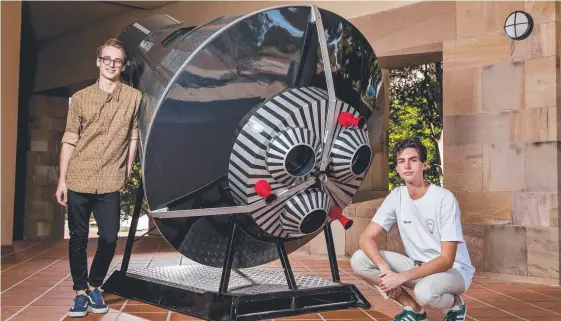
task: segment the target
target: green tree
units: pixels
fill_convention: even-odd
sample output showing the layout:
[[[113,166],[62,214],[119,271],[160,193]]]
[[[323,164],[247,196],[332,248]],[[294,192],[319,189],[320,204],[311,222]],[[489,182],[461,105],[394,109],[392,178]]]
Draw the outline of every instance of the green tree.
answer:
[[[129,180],[125,185],[121,193],[121,220],[123,221],[127,220],[128,216],[132,216],[136,199],[136,195],[141,181],[141,167],[140,162],[138,158],[138,153],[135,159]],[[140,216],[148,213],[148,208],[145,200],[143,200],[143,204]]]
[[[435,184],[442,186],[442,182],[444,173],[442,165],[443,156],[442,149],[443,145],[442,116],[442,62],[415,66],[390,70],[390,86],[389,149],[389,186],[390,190],[404,184],[395,169],[395,162],[393,150],[396,142],[405,138],[418,136],[427,148],[427,159],[429,167],[425,174],[426,179]]]

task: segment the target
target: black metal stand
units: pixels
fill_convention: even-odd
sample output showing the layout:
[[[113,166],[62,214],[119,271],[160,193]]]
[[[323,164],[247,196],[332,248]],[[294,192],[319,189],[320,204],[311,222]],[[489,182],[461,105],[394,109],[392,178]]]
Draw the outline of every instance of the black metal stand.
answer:
[[[325,224],[324,229],[324,233],[326,241],[326,246],[327,248],[332,278],[334,282],[340,282],[340,278],[339,274],[336,254],[334,244],[332,232],[330,224]]]
[[[232,266],[234,255],[236,243],[236,238],[238,230],[237,224],[235,222],[234,224],[228,245],[225,257],[224,263],[219,290],[219,294],[224,294],[228,291],[228,287]]]
[[[292,269],[291,268],[289,260],[284,243],[284,242],[280,241],[278,242],[277,243],[277,248],[280,260],[282,265],[289,289],[293,290],[297,289],[296,281],[295,280]]]
[[[139,184],[136,196],[131,225],[129,231],[124,253],[121,267],[121,271],[126,272],[128,268],[134,242],[139,218],[142,207],[142,203],[144,199],[143,183],[141,178]]]
[[[105,292],[136,300],[206,320],[216,321],[237,320],[261,320],[358,307],[369,309],[371,305],[353,284],[340,283],[336,257],[330,224],[326,224],[324,229],[331,270],[334,283],[316,287],[299,287],[291,267],[284,242],[279,240],[276,245],[288,287],[284,289],[277,287],[281,284],[253,284],[255,290],[240,288],[228,291],[234,258],[236,251],[236,238],[241,228],[234,224],[225,256],[219,288],[211,291],[201,286],[206,280],[197,280],[196,285],[173,284],[157,277],[148,277],[135,270],[128,272],[128,268],[143,200],[143,186],[141,181],[137,194],[131,223],[121,269],[112,274],[102,287]],[[242,274],[246,272],[236,271]]]

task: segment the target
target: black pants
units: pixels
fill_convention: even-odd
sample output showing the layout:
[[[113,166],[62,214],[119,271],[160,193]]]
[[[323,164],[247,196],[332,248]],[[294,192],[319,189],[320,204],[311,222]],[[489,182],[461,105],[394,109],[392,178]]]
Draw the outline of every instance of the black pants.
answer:
[[[80,193],[68,190],[67,204],[68,208],[68,225],[70,233],[69,250],[70,267],[74,285],[73,290],[87,290],[88,284],[94,287],[101,286],[106,275],[110,264],[114,256],[120,224],[120,192],[116,192],[104,194],[90,194]],[[92,210],[99,229],[98,234],[99,236],[97,249],[91,267],[90,273],[88,279],[87,249],[89,229],[89,220]]]

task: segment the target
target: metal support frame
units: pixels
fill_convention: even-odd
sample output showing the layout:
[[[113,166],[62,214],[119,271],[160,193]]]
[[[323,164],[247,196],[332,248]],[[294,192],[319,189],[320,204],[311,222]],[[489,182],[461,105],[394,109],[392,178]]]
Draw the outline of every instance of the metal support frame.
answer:
[[[292,290],[298,289],[297,288],[297,287],[293,272],[289,261],[288,254],[287,256],[285,245],[283,241],[278,241],[276,244],[280,260],[283,267],[284,273],[287,281],[288,287]]]
[[[222,294],[228,292],[228,286],[232,267],[233,261],[236,245],[236,240],[238,229],[236,222],[234,224],[231,235],[229,240],[224,262],[220,285],[219,289],[219,293]]]
[[[142,207],[142,203],[144,199],[144,192],[142,178],[140,178],[139,187],[137,191],[133,213],[131,225],[129,231],[126,245],[123,258],[121,268],[121,270],[124,274],[127,271],[129,264],[136,233],[139,218]]]
[[[326,241],[326,245],[329,259],[330,267],[332,275],[333,282],[340,282],[340,277],[339,275],[337,259],[334,244],[333,237],[330,223],[326,223],[324,227],[324,233]]]

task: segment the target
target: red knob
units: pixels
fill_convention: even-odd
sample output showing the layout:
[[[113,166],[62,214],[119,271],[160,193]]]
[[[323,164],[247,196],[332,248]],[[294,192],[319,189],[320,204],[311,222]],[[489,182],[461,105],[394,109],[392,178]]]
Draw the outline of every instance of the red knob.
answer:
[[[337,220],[341,223],[345,230],[347,230],[352,226],[353,222],[354,221],[344,216],[341,209],[337,207],[334,207],[330,215],[333,220]]]
[[[258,181],[257,181],[254,187],[255,190],[258,195],[264,198],[265,198],[266,203],[268,204],[276,200],[276,195],[272,194],[272,190],[270,184],[265,180],[260,180]]]
[[[358,117],[354,117],[352,113],[348,112],[342,112],[339,116],[338,121],[340,125],[346,127],[350,126],[354,126],[360,128],[362,128],[366,123],[366,118],[362,117],[363,116]]]
[[[338,218],[339,221],[343,226],[345,230],[346,230],[350,229],[354,221],[342,215]]]

